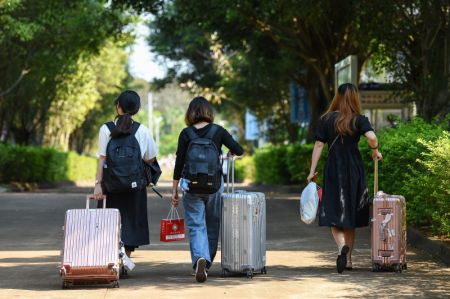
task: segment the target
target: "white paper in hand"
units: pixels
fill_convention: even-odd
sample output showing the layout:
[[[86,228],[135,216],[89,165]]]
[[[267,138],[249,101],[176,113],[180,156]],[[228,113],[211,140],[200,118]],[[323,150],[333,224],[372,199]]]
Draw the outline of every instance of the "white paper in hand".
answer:
[[[300,200],[300,213],[302,221],[307,224],[311,224],[315,220],[317,213],[319,202],[317,191],[317,187],[316,183],[312,182],[306,186],[301,195]]]

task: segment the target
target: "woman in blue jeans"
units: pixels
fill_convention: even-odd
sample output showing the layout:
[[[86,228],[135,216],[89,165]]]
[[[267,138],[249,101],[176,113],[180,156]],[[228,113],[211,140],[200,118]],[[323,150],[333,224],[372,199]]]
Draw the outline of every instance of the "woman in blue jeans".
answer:
[[[210,158],[220,160],[221,151],[222,145],[225,145],[233,155],[243,155],[243,149],[223,127],[213,123],[214,119],[214,113],[211,105],[204,97],[196,97],[190,103],[185,116],[185,121],[187,128],[183,129],[179,136],[173,180],[172,205],[177,207],[179,203],[178,186],[180,179],[182,180],[182,187],[185,191],[183,197],[183,204],[185,211],[186,225],[189,230],[190,242],[190,248],[192,263],[195,270],[195,277],[198,282],[202,282],[206,281],[207,275],[207,270],[210,268],[216,254],[218,243],[220,228],[222,201],[221,203],[221,194],[223,190],[222,169],[217,167],[218,173],[213,175],[219,179],[220,187],[215,193],[200,192],[196,192],[193,184],[190,184],[186,177],[186,157],[190,143],[196,138],[209,139],[217,149],[217,157]],[[190,190],[186,190],[188,184]]]

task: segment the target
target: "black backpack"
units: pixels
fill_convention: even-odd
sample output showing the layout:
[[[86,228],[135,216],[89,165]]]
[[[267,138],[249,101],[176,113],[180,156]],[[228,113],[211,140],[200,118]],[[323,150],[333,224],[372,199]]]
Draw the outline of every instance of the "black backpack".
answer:
[[[201,138],[196,134],[193,127],[187,128],[187,133],[189,137],[189,144],[186,153],[185,163],[183,173],[183,177],[189,181],[189,193],[206,194],[212,194],[217,192],[221,186],[221,180],[222,166],[220,156],[220,152],[213,140],[213,138],[218,129],[217,125],[212,124],[212,125],[205,137]]]
[[[143,165],[140,147],[135,135],[140,125],[137,121],[132,123],[131,133],[122,135],[111,139],[108,143],[106,151],[106,163],[103,169],[103,174],[102,185],[107,192],[114,193],[129,192],[139,190],[145,187],[145,182]],[[112,122],[105,123],[111,132],[115,128],[115,124]]]

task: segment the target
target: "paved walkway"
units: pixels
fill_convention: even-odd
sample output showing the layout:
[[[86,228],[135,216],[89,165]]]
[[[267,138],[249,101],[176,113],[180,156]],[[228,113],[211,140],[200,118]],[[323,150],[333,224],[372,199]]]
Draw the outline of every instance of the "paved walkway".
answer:
[[[191,271],[188,243],[159,243],[159,220],[167,215],[169,203],[151,194],[148,207],[152,245],[140,248],[133,257],[137,266],[128,279],[121,280],[120,290],[102,286],[84,287],[62,290],[58,269],[60,261],[59,252],[62,242],[62,229],[65,209],[84,207],[84,195],[91,190],[80,188],[71,188],[63,190],[55,190],[50,193],[0,193],[0,298],[215,298],[346,298],[365,297],[395,298],[412,296],[426,298],[450,297],[450,269],[434,261],[425,253],[412,250],[408,252],[408,270],[402,273],[371,273],[370,268],[370,249],[368,229],[362,229],[358,231],[354,264],[355,270],[338,275],[335,269],[335,259],[336,251],[328,229],[313,225],[307,226],[299,222],[297,195],[287,189],[267,190],[267,261],[268,273],[249,279],[242,277],[220,278],[220,263],[215,263],[205,284],[195,284]],[[163,188],[164,194],[169,197],[168,190]]]

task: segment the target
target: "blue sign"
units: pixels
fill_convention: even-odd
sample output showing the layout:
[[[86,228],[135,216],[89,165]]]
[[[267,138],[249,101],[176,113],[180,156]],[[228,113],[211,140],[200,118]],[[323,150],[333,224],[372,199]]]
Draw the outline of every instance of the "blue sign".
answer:
[[[309,123],[310,119],[310,110],[307,92],[307,90],[303,87],[294,82],[291,82],[290,87],[290,93],[291,123]]]
[[[259,123],[255,115],[253,114],[248,110],[247,109],[245,116],[245,140],[251,141],[256,140],[258,140],[259,134]]]

